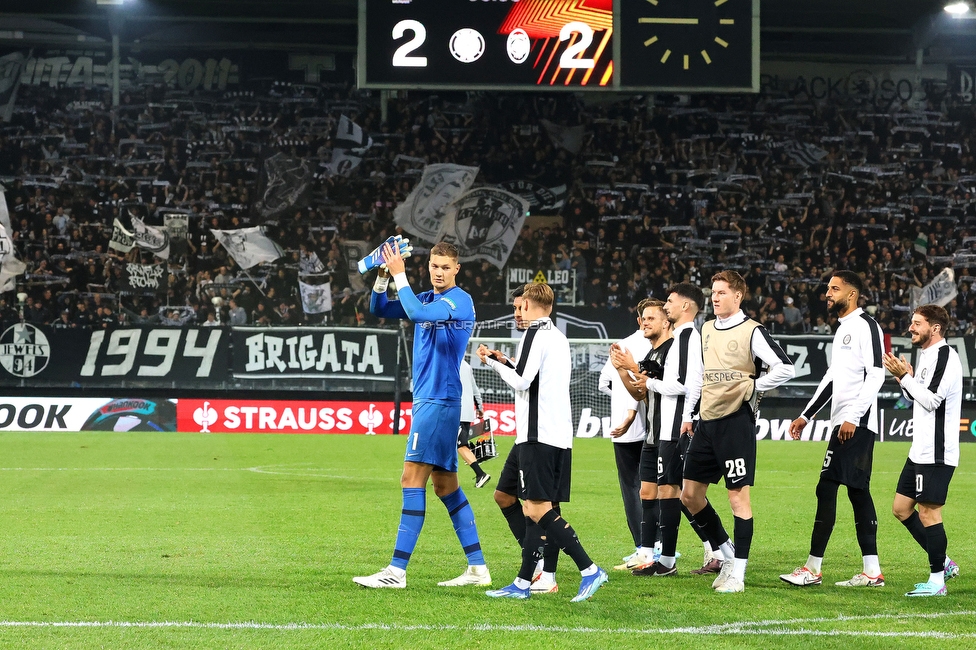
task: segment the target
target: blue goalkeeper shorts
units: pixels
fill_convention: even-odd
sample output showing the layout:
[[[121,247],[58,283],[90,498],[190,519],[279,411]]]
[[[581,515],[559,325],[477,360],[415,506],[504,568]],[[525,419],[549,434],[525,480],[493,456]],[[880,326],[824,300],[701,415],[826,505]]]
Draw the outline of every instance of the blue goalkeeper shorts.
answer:
[[[457,452],[458,428],[460,423],[461,407],[460,403],[445,404],[441,402],[425,401],[414,401],[412,408],[412,423],[404,459],[404,461],[429,464],[439,471],[458,472]]]

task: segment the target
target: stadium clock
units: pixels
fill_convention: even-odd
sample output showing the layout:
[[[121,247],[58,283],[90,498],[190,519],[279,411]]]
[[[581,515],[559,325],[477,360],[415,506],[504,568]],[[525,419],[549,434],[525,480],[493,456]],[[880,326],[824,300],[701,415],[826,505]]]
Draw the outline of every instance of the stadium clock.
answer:
[[[398,89],[425,88],[527,90],[722,90],[758,91],[758,0],[360,0],[358,78],[360,87]]]
[[[619,25],[621,86],[687,89],[688,88],[751,91],[758,87],[758,1],[748,0],[618,0],[620,6]]]

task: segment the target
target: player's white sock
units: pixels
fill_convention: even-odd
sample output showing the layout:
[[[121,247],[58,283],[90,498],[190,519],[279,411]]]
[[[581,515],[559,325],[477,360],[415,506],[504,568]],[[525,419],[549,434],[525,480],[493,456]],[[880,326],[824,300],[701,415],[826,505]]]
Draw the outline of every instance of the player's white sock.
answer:
[[[581,570],[581,576],[587,577],[593,575],[597,572],[598,568],[595,562],[585,569]]]
[[[863,558],[863,572],[870,577],[876,577],[881,574],[879,559],[877,555],[865,555]]]
[[[516,577],[514,581],[515,586],[520,589],[527,589],[531,586],[531,582],[520,578]]]
[[[733,571],[732,575],[739,580],[744,582],[744,577],[747,563],[749,559],[734,558]]]
[[[944,571],[940,571],[935,573],[930,573],[929,582],[933,584],[938,586],[942,586],[945,584],[944,579]]]
[[[659,558],[658,562],[663,566],[670,569],[670,568],[674,567],[676,561],[675,557],[663,556],[663,555]]]
[[[397,567],[392,566],[394,565],[389,565],[387,568],[388,570],[399,578],[404,578],[406,571]]]
[[[720,547],[719,550],[723,557],[725,561],[732,560],[734,559],[735,553],[734,547],[731,542],[731,540],[724,542]]]
[[[823,558],[810,555],[805,565],[812,573],[817,574],[821,573],[821,569]]]

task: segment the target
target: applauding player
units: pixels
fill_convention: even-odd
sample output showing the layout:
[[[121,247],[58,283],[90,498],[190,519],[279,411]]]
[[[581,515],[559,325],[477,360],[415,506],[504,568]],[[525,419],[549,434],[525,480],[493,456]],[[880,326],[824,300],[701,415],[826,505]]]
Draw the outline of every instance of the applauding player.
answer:
[[[959,435],[963,379],[961,362],[955,349],[945,341],[944,334],[950,318],[944,308],[934,305],[925,305],[915,310],[909,329],[913,344],[922,349],[916,370],[904,358],[899,359],[890,354],[885,354],[884,365],[894,375],[906,397],[914,402],[912,446],[897,485],[892,512],[906,527],[928,556],[930,568],[929,580],[916,585],[906,596],[921,597],[946,595],[945,580],[958,575],[959,567],[946,556],[947,540],[942,518],[942,508],[946,501],[950,481],[959,461]]]
[[[568,341],[549,318],[554,300],[552,289],[546,284],[526,285],[523,296],[522,317],[528,327],[518,346],[517,365],[513,368],[496,360],[485,345],[478,348],[478,356],[515,390],[518,487],[526,517],[526,532],[522,547],[522,566],[512,585],[486,593],[491,597],[524,599],[529,597],[532,575],[542,552],[544,539],[554,542],[574,560],[583,575],[579,591],[573,602],[589,599],[607,580],[607,574],[589,558],[572,527],[552,507],[552,503],[568,502],[570,495],[573,432],[569,388],[571,369],[571,355]]]
[[[447,509],[468,562],[467,570],[460,577],[438,584],[442,586],[488,585],[491,581],[481,548],[473,512],[457,480],[457,439],[461,413],[462,390],[460,368],[475,318],[471,297],[456,285],[455,278],[460,269],[457,247],[441,242],[431,249],[428,268],[433,290],[415,296],[409,284],[400,250],[386,243],[383,248],[383,259],[393,277],[399,300],[389,301],[386,294],[389,280],[381,270],[373,287],[370,308],[375,315],[388,318],[408,318],[415,323],[413,353],[413,375],[414,381],[412,426],[408,437],[402,477],[403,507],[392,560],[389,566],[374,575],[354,578],[355,583],[372,588],[402,588],[406,586],[406,568],[419,536],[425,516],[427,482],[432,479],[435,492]]]

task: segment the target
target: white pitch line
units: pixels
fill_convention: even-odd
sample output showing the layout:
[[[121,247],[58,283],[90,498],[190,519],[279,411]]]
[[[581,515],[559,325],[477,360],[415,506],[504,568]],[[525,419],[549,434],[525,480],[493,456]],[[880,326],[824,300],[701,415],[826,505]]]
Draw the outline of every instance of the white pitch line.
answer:
[[[334,470],[325,468],[305,467],[297,467],[290,469],[286,466],[256,466],[254,467],[228,468],[171,468],[149,467],[0,467],[0,472],[82,472],[86,471],[99,472],[125,471],[140,472],[193,472],[197,471],[204,472],[210,471],[217,472],[244,472],[291,477],[303,477],[348,480],[388,481],[396,481],[397,477],[368,475],[354,476],[326,473]]]
[[[415,631],[484,632],[538,632],[582,634],[701,635],[724,635],[728,634],[786,636],[864,636],[888,638],[926,638],[949,639],[976,638],[976,633],[953,633],[937,631],[889,631],[785,629],[782,627],[804,623],[832,623],[886,619],[931,619],[955,616],[974,616],[976,611],[957,611],[953,612],[890,614],[756,621],[694,627],[658,628],[614,628],[566,627],[535,625],[458,624],[438,625],[386,623],[368,623],[353,625],[338,623],[289,623],[281,624],[250,622],[227,623],[187,621],[0,621],[0,628],[110,628],[252,630],[293,631],[309,630],[326,631],[383,631],[404,632]]]

